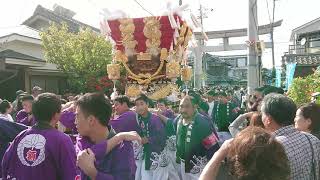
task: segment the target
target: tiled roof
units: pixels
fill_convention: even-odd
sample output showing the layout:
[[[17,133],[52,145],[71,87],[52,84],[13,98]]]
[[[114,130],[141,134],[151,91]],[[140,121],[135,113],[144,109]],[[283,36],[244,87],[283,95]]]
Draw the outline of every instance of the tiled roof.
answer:
[[[219,56],[212,55],[207,53],[205,53],[202,58],[202,59],[206,59],[208,64],[211,65],[224,65],[231,66],[230,64],[222,60],[221,60]]]
[[[68,24],[69,28],[70,31],[74,32],[78,32],[81,26],[82,27],[88,27],[97,32],[100,32],[100,30],[94,27],[93,27],[69,17],[63,16],[60,14],[58,14],[51,10],[45,8],[40,5],[38,5],[35,10],[33,16],[32,16],[23,22],[22,24],[27,25],[29,25],[36,16],[41,16],[54,22],[58,23],[65,22]]]

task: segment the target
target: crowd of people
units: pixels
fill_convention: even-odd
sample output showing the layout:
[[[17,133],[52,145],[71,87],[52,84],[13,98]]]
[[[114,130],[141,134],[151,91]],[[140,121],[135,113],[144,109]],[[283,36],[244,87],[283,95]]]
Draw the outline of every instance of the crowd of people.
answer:
[[[245,88],[233,87],[209,87],[198,90],[181,91],[178,102],[171,102],[167,99],[153,101],[143,94],[133,98],[121,95],[111,99],[101,93],[91,93],[63,98],[51,93],[42,93],[42,88],[35,86],[30,94],[20,90],[16,92],[17,97],[15,101],[11,103],[6,100],[0,100],[0,144],[1,176],[3,180],[11,179],[24,180],[43,179],[54,180],[58,179],[135,180],[207,180],[211,179],[268,180],[300,180],[304,179],[313,180],[320,180],[320,105],[312,102],[297,108],[293,101],[284,94],[284,90],[270,86],[258,87],[252,95],[247,95]]]

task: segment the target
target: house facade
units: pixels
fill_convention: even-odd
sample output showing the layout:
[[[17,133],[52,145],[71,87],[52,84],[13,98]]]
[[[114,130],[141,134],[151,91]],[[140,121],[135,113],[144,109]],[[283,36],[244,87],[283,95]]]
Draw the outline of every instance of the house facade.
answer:
[[[32,16],[30,17],[19,26],[12,28],[10,28],[0,31],[0,97],[12,100],[15,96],[15,92],[20,89],[29,92],[31,91],[32,87],[39,86],[47,92],[52,92],[58,94],[63,94],[68,88],[66,80],[66,75],[58,70],[55,64],[48,63],[45,59],[40,37],[39,33],[47,29],[52,22],[60,24],[64,22],[68,24],[70,31],[74,32],[78,32],[81,27],[89,27],[94,31],[99,32],[98,29],[85,24],[73,19],[75,13],[58,5],[54,6],[53,11],[38,5],[35,10]]]
[[[248,63],[247,56],[245,55],[234,55],[230,56],[219,56],[220,59],[231,66],[229,67],[228,76],[234,80],[237,83],[245,85],[247,84],[247,79]]]
[[[245,55],[231,56],[216,56],[207,53],[203,55],[203,68],[205,71],[205,81],[206,85],[210,86],[213,85],[245,85],[247,82],[247,58]]]
[[[294,77],[303,77],[312,74],[316,68],[320,65],[320,17],[313,20],[294,29],[292,31],[290,39],[294,44],[290,45],[288,51],[282,57],[282,65],[285,70],[287,64],[292,63],[296,63],[296,67]]]

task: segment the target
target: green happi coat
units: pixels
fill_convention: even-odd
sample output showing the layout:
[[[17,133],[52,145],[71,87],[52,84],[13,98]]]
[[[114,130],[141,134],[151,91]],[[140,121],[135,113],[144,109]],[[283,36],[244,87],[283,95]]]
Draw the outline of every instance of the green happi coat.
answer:
[[[176,140],[177,148],[176,157],[177,163],[181,163],[182,160],[185,164],[185,169],[186,173],[199,173],[202,168],[212,156],[219,148],[218,142],[218,138],[211,125],[210,124],[210,120],[208,117],[204,116],[197,112],[196,112],[191,123],[187,125],[183,125],[183,121],[181,115],[174,119],[168,120],[166,126],[167,132],[170,134],[176,134]]]

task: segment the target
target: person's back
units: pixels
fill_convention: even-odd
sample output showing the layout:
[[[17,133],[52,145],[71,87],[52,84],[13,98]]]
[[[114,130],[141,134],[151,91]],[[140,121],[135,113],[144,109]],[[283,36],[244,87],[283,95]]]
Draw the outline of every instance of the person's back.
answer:
[[[3,156],[10,144],[19,133],[29,127],[22,125],[21,124],[8,121],[5,119],[0,117],[0,172],[2,168],[1,164]],[[1,178],[1,173],[0,176]]]
[[[69,180],[78,178],[76,166],[76,156],[74,147],[70,138],[66,135],[53,128],[58,121],[59,121],[61,108],[61,104],[60,100],[55,94],[45,93],[38,96],[38,98],[33,102],[32,112],[37,120],[37,124],[30,129],[25,130],[20,133],[6,151],[2,163],[2,179],[15,179],[32,180],[36,179],[57,180],[55,179],[64,180]]]
[[[31,180],[38,179],[54,180],[59,179],[74,179],[76,176],[76,156],[71,139],[66,135],[55,129],[37,129],[33,127],[22,132],[17,136],[7,151],[3,159],[3,178],[8,177],[19,179]]]
[[[284,147],[284,148],[289,160],[291,169],[291,177],[294,179],[303,179],[307,178],[308,179],[315,176],[319,178],[319,173],[320,151],[320,140],[314,136],[308,133],[304,133],[299,131],[295,129],[293,125],[281,128],[275,132],[276,138]],[[314,173],[313,166],[316,171]]]

